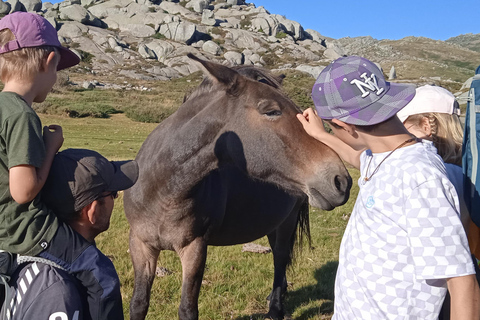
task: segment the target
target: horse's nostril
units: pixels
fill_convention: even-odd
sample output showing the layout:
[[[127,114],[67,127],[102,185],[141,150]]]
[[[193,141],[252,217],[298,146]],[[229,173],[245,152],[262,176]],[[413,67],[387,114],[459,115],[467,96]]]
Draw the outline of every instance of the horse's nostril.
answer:
[[[342,189],[341,177],[338,175],[336,175],[334,179],[335,186],[336,190],[340,191],[344,191]]]

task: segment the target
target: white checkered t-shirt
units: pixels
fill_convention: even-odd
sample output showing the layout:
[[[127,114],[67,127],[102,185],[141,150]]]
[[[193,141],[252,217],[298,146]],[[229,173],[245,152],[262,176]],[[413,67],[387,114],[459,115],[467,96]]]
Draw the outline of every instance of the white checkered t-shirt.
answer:
[[[339,256],[339,265],[336,277],[334,319],[415,319],[424,320],[437,318],[447,290],[446,279],[475,273],[469,250],[466,236],[459,218],[458,199],[454,187],[447,178],[443,162],[430,142],[422,142],[397,150],[381,164],[380,168],[369,181],[363,182],[371,155],[370,151],[363,152],[361,156],[361,176],[359,180],[360,191],[342,241]],[[369,175],[385,157],[388,153],[374,154],[369,170]]]

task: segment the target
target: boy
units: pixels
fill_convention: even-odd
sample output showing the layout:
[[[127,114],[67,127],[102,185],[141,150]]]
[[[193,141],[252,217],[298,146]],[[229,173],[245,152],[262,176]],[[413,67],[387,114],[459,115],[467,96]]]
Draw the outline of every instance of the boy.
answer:
[[[87,241],[67,225],[59,221],[56,215],[43,204],[39,193],[46,181],[53,159],[63,142],[62,129],[58,126],[50,126],[43,129],[43,138],[40,120],[31,107],[32,102],[43,102],[56,81],[57,71],[78,64],[80,59],[71,51],[61,46],[55,28],[44,18],[34,13],[16,12],[6,16],[0,20],[0,76],[5,88],[0,94],[0,250],[27,256],[39,256],[50,261],[76,276],[87,290],[92,300],[89,304],[90,318],[95,319],[123,319],[123,312],[117,307],[121,302],[115,292],[119,291],[119,285],[115,270],[97,268],[102,263],[87,255],[82,249]]]
[[[367,59],[353,56],[338,59],[324,69],[317,79],[312,91],[316,112],[310,109],[297,116],[309,134],[333,149],[345,160],[360,170],[360,191],[341,243],[335,289],[334,319],[437,319],[440,308],[448,287],[452,297],[452,318],[478,320],[480,316],[480,291],[474,277],[474,268],[469,252],[467,240],[458,215],[458,198],[453,186],[447,178],[444,165],[431,142],[418,140],[407,131],[395,114],[414,97],[415,88],[411,86],[386,82],[380,69]],[[323,127],[322,118],[330,124],[334,135],[328,134]]]

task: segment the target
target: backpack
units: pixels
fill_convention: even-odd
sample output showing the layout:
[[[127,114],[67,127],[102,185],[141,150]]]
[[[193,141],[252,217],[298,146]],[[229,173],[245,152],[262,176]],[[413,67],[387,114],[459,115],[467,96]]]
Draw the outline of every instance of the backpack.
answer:
[[[467,104],[462,151],[462,163],[464,178],[464,194],[465,202],[470,213],[473,222],[480,227],[480,169],[479,165],[480,145],[480,65],[476,70],[468,93]]]

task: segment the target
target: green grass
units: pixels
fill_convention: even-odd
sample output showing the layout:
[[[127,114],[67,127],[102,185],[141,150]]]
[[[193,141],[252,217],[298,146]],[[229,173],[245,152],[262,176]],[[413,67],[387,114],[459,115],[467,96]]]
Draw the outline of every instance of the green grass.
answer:
[[[185,93],[198,85],[201,80],[201,73],[196,73],[186,77],[169,81],[146,82],[138,81],[128,81],[133,86],[145,85],[152,91],[128,90],[98,89],[88,90],[81,88],[77,88],[73,89],[69,87],[59,88],[50,94],[44,102],[39,104],[34,104],[34,108],[37,112],[41,113],[57,115],[66,115],[70,117],[80,118],[85,117],[108,118],[113,114],[120,113],[124,113],[131,119],[142,122],[146,122],[159,123],[173,113],[182,103]],[[102,82],[113,83],[112,79],[101,79]]]
[[[200,319],[235,319],[239,320],[262,319],[268,309],[266,298],[270,292],[273,279],[273,263],[271,254],[241,253],[242,245],[227,247],[209,247],[206,270],[199,300]],[[358,190],[355,184],[349,202],[341,207],[328,212],[312,208],[310,217],[313,249],[304,248],[287,274],[289,286],[285,302],[288,319],[330,319],[333,308],[333,283],[337,262],[339,245]],[[58,124],[63,127],[65,139],[63,148],[86,148],[96,150],[112,160],[133,159],[146,137],[157,124],[133,122],[123,114],[113,114],[109,119],[87,118],[79,118],[75,119],[56,115],[41,115],[43,125]],[[128,320],[128,309],[134,282],[133,270],[128,251],[128,238],[129,228],[123,210],[122,202],[123,194],[116,202],[110,229],[97,238],[98,247],[106,254],[112,258],[120,278],[125,314]],[[182,273],[179,259],[174,252],[161,252],[158,265],[167,268],[173,274],[155,280],[153,287],[150,308],[146,319],[176,319],[179,302]],[[358,180],[358,170],[350,170],[353,180]],[[264,245],[268,245],[265,237],[255,242]]]

